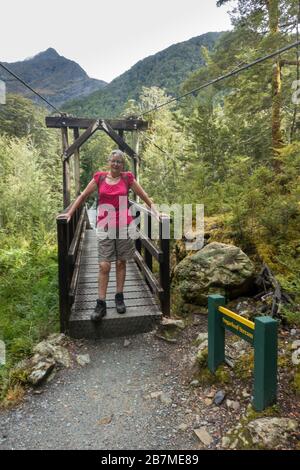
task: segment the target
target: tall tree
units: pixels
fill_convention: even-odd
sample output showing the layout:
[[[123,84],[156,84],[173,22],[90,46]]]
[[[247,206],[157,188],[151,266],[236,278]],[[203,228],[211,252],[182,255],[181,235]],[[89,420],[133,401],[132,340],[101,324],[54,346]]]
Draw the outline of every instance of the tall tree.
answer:
[[[261,36],[261,45],[263,45],[266,51],[270,51],[280,47],[284,32],[288,32],[296,25],[297,9],[297,2],[294,0],[238,0],[237,6],[232,13],[233,23],[238,27],[242,27],[246,26],[251,29],[255,29]],[[276,58],[272,68],[272,115],[271,119],[272,141],[272,147],[274,156],[278,156],[278,151],[283,145],[283,139],[281,126],[282,118],[282,81],[281,74],[280,59]],[[279,159],[273,158],[273,165],[276,170],[279,170]],[[230,0],[219,0],[216,6],[222,6]]]

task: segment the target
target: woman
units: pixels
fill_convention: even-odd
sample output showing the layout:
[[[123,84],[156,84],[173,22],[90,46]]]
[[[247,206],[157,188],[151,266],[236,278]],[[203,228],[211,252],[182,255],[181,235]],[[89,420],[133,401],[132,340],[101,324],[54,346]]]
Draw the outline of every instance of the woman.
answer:
[[[67,214],[70,218],[74,212],[94,191],[98,190],[98,205],[97,228],[99,270],[99,278],[98,291],[99,297],[94,311],[91,317],[91,321],[97,321],[102,319],[106,314],[106,295],[112,261],[116,261],[116,292],[115,299],[117,312],[121,314],[126,312],[123,291],[126,273],[126,261],[133,257],[134,249],[134,240],[128,236],[128,227],[133,219],[128,210],[128,190],[131,189],[153,210],[154,214],[159,215],[152,201],[144,190],[137,182],[131,172],[124,172],[125,157],[122,151],[118,150],[113,150],[108,158],[109,172],[96,172],[90,182],[68,211]]]

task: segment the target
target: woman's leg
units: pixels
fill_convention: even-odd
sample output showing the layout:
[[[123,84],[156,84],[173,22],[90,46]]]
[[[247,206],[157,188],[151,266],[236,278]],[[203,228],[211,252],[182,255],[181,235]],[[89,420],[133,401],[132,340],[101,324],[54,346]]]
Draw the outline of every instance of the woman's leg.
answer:
[[[99,268],[98,287],[99,299],[104,300],[106,299],[107,285],[108,285],[110,269],[111,267],[111,262],[107,261],[101,261],[99,264]]]
[[[117,288],[116,292],[118,293],[122,293],[123,292],[126,274],[126,261],[124,260],[116,260],[116,278]]]

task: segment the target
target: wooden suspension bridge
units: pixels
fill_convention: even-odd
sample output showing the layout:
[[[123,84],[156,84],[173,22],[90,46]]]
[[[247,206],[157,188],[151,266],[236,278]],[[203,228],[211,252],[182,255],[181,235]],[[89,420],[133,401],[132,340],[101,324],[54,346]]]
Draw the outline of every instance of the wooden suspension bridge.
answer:
[[[80,193],[80,147],[98,130],[104,131],[131,159],[134,174],[137,179],[140,159],[137,152],[124,141],[124,131],[134,133],[147,129],[147,122],[139,119],[107,120],[103,119],[84,119],[65,116],[53,117],[46,117],[46,127],[61,129],[63,154],[62,162],[63,168],[63,210],[57,217],[60,327],[61,331],[75,338],[92,338],[122,336],[150,331],[163,315],[170,315],[170,255],[169,238],[163,237],[170,231],[170,219],[166,216],[160,216],[158,220],[158,241],[151,238],[152,215],[149,209],[133,200],[129,200],[136,217],[140,217],[139,230],[139,238],[136,239],[134,259],[127,263],[127,272],[124,291],[124,295],[127,307],[126,314],[120,315],[115,310],[114,297],[116,285],[114,262],[111,269],[107,295],[107,316],[98,323],[89,320],[98,296],[98,263],[96,230],[93,222],[96,216],[95,211],[88,210],[84,204],[75,211],[70,219],[66,214],[68,209],[73,202],[70,199],[70,159],[74,158],[74,181],[76,198]],[[73,142],[69,145],[69,135],[73,130]],[[159,266],[155,275],[153,259]]]

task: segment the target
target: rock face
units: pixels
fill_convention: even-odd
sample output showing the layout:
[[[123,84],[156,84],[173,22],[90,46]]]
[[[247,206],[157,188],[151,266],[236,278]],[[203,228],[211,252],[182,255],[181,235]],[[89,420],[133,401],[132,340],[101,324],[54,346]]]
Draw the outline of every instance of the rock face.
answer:
[[[297,421],[292,419],[286,418],[261,418],[253,421],[248,424],[248,428],[251,434],[252,439],[254,444],[260,444],[267,448],[271,449],[276,447],[277,445],[284,444],[289,438],[291,433],[297,430],[298,426]]]
[[[216,242],[207,245],[202,249],[192,255],[187,257],[180,262],[175,269],[173,282],[185,303],[201,305],[207,305],[207,301],[208,295],[214,293],[225,294],[231,299],[247,293],[252,285],[254,278],[254,268],[253,264],[246,254],[239,247]]]

